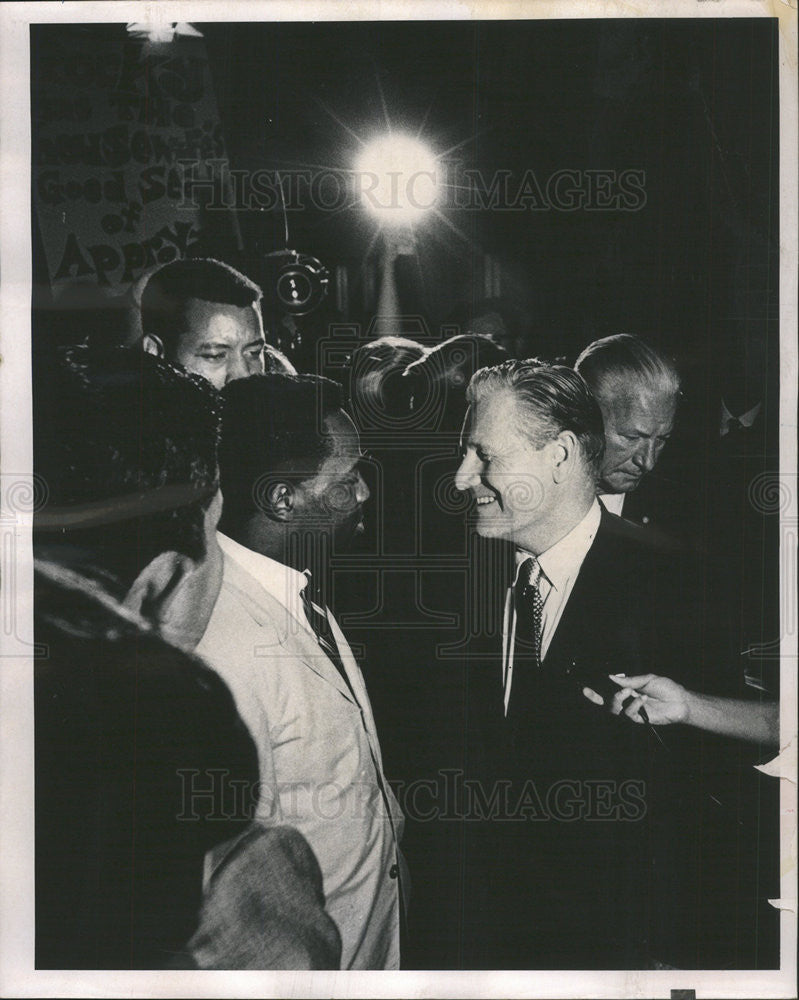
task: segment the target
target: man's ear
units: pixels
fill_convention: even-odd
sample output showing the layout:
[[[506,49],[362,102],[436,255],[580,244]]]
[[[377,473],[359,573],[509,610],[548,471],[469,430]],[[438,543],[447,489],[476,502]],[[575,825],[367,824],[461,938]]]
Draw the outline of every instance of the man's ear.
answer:
[[[577,439],[571,431],[562,431],[550,444],[552,451],[552,468],[554,481],[559,483],[564,481],[570,473],[573,466],[573,460],[578,447]]]
[[[188,556],[172,551],[161,553],[142,570],[131,587],[123,603],[125,607],[138,614],[153,624],[158,624],[162,617],[162,611],[169,602],[187,575],[195,569],[195,564]]]
[[[292,517],[295,505],[295,490],[291,484],[282,481],[278,481],[270,484],[266,492],[267,512],[274,520],[287,521]]]
[[[165,354],[163,343],[160,338],[152,334],[144,334],[141,343],[144,351],[160,358],[164,358]]]

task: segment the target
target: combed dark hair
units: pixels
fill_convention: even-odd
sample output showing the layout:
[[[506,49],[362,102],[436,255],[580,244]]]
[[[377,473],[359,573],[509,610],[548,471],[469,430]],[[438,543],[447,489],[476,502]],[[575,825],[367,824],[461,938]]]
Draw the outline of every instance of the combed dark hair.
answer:
[[[596,466],[604,451],[604,429],[601,411],[583,378],[573,370],[565,366],[545,364],[535,359],[507,361],[495,367],[483,368],[474,374],[467,391],[467,401],[472,404],[490,394],[504,391],[513,393],[518,405],[519,421],[517,431],[531,440],[536,448],[542,447],[565,429],[574,433],[589,464]]]
[[[260,302],[262,292],[258,285],[229,265],[211,258],[188,258],[173,261],[164,265],[150,276],[145,285],[141,297],[141,318],[143,334],[157,336],[163,343],[166,351],[170,356],[174,353],[181,330],[182,313],[188,300],[193,299],[245,308]]]
[[[429,353],[428,358],[433,366],[440,359],[445,366],[453,365],[469,379],[480,368],[499,364],[509,357],[507,350],[487,335],[468,333],[450,337],[434,347]]]
[[[276,473],[298,482],[313,476],[331,451],[331,443],[324,430],[324,419],[343,407],[342,386],[322,376],[266,373],[230,382],[223,390],[222,429],[219,450],[219,465],[223,500],[222,529],[238,527],[260,508],[271,475]]]
[[[438,344],[421,359],[410,364],[404,374],[410,384],[409,391],[414,396],[414,410],[419,411],[433,403],[437,410],[436,426],[439,431],[459,431],[464,417],[466,388],[475,372],[482,368],[499,364],[509,358],[508,352],[488,336],[475,334],[459,334]]]
[[[387,335],[361,345],[353,351],[350,366],[350,405],[359,427],[364,427],[376,423],[380,426],[380,417],[401,415],[408,410],[408,383],[402,376],[409,365],[425,356],[426,348],[409,338]]]
[[[637,392],[642,384],[652,391],[677,396],[680,392],[680,378],[676,367],[673,362],[635,335],[623,333],[601,338],[589,344],[577,358],[575,369],[585,380],[595,394],[609,391],[613,393]]]
[[[99,570],[116,578],[126,590],[143,568],[163,551],[175,551],[199,560],[205,553],[204,514],[217,487],[216,448],[219,424],[219,396],[205,379],[178,370],[150,354],[126,348],[100,349],[73,347],[60,351],[39,380],[35,414],[35,471],[46,485],[47,500],[34,521],[37,545],[81,552]]]

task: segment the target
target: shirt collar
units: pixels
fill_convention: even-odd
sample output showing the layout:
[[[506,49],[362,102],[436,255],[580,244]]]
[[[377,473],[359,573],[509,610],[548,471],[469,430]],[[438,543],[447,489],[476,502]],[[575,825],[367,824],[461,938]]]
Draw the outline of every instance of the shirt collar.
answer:
[[[625,493],[612,493],[610,494],[602,493],[597,496],[609,513],[621,516],[626,495]]]
[[[218,531],[217,537],[225,557],[230,559],[255,579],[261,587],[283,606],[291,610],[294,606],[297,598],[307,586],[308,578],[304,573],[244,546]]]
[[[595,498],[586,515],[561,539],[537,557],[544,575],[555,590],[562,590],[577,574],[592,544],[598,530],[601,518],[601,506]],[[533,554],[519,548],[516,554],[517,567],[516,576],[518,578],[519,566]]]
[[[737,417],[730,412],[723,398],[722,397],[721,428],[721,432],[722,436],[727,433],[730,422],[737,419],[743,427],[748,428],[752,426],[759,414],[762,404],[761,400],[750,409],[743,414]]]

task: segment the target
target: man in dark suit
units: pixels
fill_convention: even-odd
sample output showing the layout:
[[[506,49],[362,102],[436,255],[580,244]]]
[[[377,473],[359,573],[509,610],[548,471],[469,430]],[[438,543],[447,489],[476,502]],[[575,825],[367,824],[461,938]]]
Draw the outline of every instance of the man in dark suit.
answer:
[[[569,368],[513,361],[476,373],[469,387],[462,460],[455,485],[475,498],[477,534],[513,555],[493,559],[499,575],[480,600],[494,602],[502,636],[476,636],[470,653],[469,718],[465,774],[479,785],[464,800],[464,952],[466,964],[495,968],[650,968],[702,964],[697,948],[700,914],[689,889],[696,859],[692,821],[709,803],[690,773],[677,738],[666,749],[649,727],[621,725],[582,698],[583,687],[608,687],[607,675],[654,664],[712,688],[696,644],[703,639],[703,606],[690,598],[697,572],[677,566],[645,531],[604,511],[596,498],[596,478],[604,447],[600,409],[582,378]]]

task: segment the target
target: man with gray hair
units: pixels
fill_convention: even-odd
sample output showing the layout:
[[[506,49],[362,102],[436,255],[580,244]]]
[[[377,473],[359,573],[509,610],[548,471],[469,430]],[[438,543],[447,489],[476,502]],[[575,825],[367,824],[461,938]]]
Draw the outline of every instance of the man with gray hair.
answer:
[[[613,513],[648,525],[651,513],[631,509],[626,496],[637,489],[646,475],[652,472],[673,430],[680,396],[680,379],[674,363],[632,334],[618,334],[593,341],[578,357],[574,368],[585,380],[601,408],[605,430],[605,452],[600,471],[599,494],[604,506]]]

